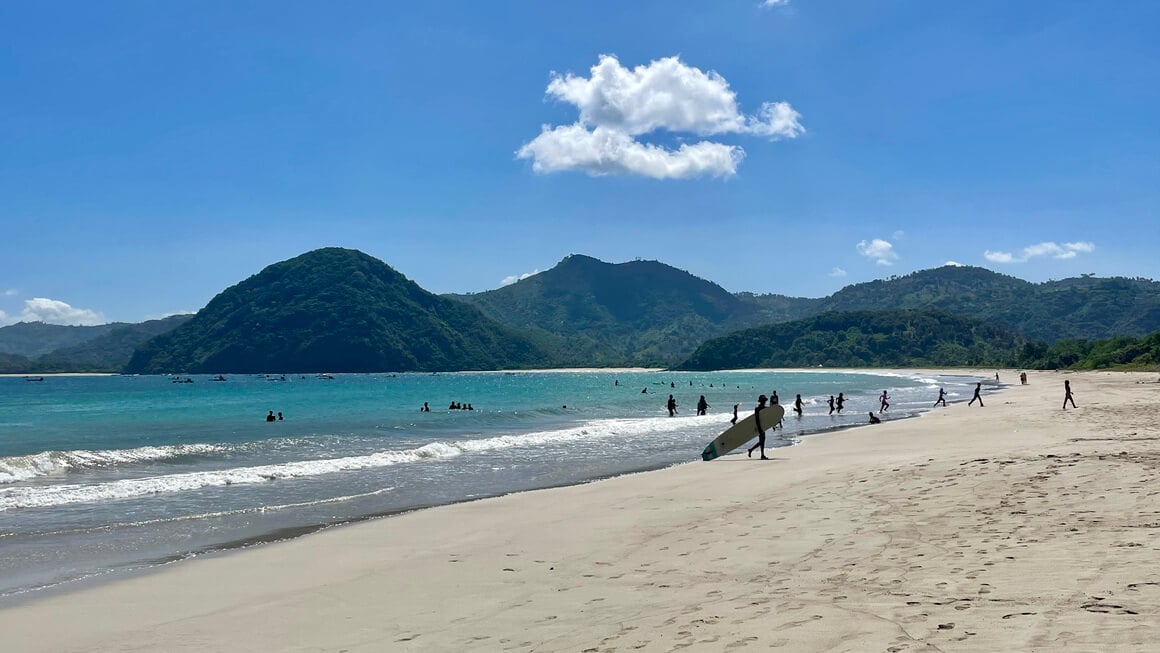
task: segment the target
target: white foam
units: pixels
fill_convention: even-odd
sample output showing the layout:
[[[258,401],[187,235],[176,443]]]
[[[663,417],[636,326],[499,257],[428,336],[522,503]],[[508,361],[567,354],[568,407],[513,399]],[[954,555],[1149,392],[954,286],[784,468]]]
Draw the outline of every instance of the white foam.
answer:
[[[609,438],[631,438],[635,436],[687,430],[694,425],[708,427],[717,423],[702,417],[701,416],[599,420],[576,427],[554,431],[505,435],[488,438],[450,442],[433,442],[410,450],[389,450],[366,455],[329,459],[317,459],[275,464],[127,479],[91,484],[66,484],[46,486],[13,487],[0,489],[0,512],[20,508],[36,508],[142,497],[148,495],[191,491],[209,487],[261,484],[281,480],[384,467],[400,464],[444,460],[468,453],[479,453],[522,447],[538,447],[576,441]]]
[[[120,450],[97,450],[49,451],[26,455],[0,458],[0,485],[71,471],[145,462],[152,462],[191,455],[201,455],[223,451],[224,446],[209,444],[184,444],[167,446],[151,446]]]

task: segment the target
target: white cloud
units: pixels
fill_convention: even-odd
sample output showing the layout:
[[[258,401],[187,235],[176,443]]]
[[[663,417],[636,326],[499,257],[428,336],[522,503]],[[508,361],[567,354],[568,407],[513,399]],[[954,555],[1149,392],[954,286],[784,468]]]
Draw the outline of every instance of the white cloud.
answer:
[[[895,230],[892,235],[892,239],[897,241],[903,239],[906,233],[902,230]]]
[[[747,134],[767,137],[772,140],[797,137],[804,132],[798,113],[786,102],[764,102],[756,114],[745,115],[740,112],[734,92],[720,74],[684,64],[677,56],[655,60],[629,70],[612,55],[602,55],[590,71],[591,77],[553,74],[546,95],[574,106],[580,111],[576,124],[557,126],[543,125],[540,135],[517,150],[517,158],[532,160],[533,170],[544,173],[578,169],[591,175],[636,174],[660,179],[734,175],[745,153],[740,147],[707,141],[680,145],[676,150],[640,142],[637,137],[656,132],[704,136],[724,134]]]
[[[75,308],[62,301],[45,298],[34,298],[25,301],[25,307],[19,315],[4,318],[11,322],[34,322],[38,321],[52,324],[93,326],[106,323],[104,317],[97,312],[87,309]]]
[[[834,267],[829,274],[830,277],[845,277],[848,273],[842,268],[838,267]]]
[[[540,270],[537,269],[532,272],[516,275],[511,275],[506,277],[500,282],[501,286],[507,286],[540,273]]]
[[[4,296],[9,297],[15,296],[19,294],[19,289],[6,289],[3,294]]]
[[[875,261],[879,265],[889,266],[900,257],[893,250],[893,246],[890,242],[880,239],[874,239],[869,242],[865,240],[860,241],[857,245],[857,249],[859,253],[868,258]]]
[[[763,0],[759,5],[760,7],[765,8],[788,5],[790,0]]]
[[[947,260],[943,265],[943,267],[965,267],[964,264],[951,260]]]
[[[984,257],[989,261],[997,263],[1021,263],[1040,256],[1050,256],[1055,259],[1064,260],[1073,258],[1080,253],[1090,253],[1096,248],[1092,242],[1081,242],[1065,243],[1061,245],[1054,242],[1043,242],[1025,247],[1017,254],[1008,252],[985,250]]]

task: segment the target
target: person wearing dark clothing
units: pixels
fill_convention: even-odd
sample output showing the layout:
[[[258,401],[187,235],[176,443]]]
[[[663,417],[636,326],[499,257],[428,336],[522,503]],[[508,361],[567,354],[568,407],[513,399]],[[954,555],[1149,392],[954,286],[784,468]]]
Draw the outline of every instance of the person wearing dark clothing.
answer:
[[[705,398],[704,395],[701,395],[696,407],[697,411],[697,415],[701,416],[706,415],[707,410],[709,407]]]
[[[803,404],[802,399],[800,394],[797,394],[795,400],[793,409],[800,418],[803,413],[802,406]]]
[[[841,414],[844,407],[844,394],[840,392],[836,400],[836,409],[839,414]]]
[[[878,424],[882,422],[873,412],[869,412],[869,424]]]
[[[776,390],[774,390],[771,395],[769,399],[769,405],[779,405],[779,398]]]
[[[735,403],[733,409],[733,416],[731,420],[731,424],[734,425],[736,424],[738,417],[738,410],[740,403]]]
[[[420,412],[430,412],[430,408],[429,407],[428,402],[424,402],[423,406],[420,410],[422,411]]]
[[[933,406],[936,407],[941,404],[946,408],[945,393],[945,389],[940,388],[938,398]]]
[[[268,422],[272,422],[276,421],[276,418],[274,414],[274,411],[271,410],[266,417],[266,421]]]
[[[666,406],[669,412],[669,416],[675,416],[677,409],[677,403],[673,396],[670,393]]]
[[[1065,390],[1065,398],[1063,404],[1063,409],[1066,410],[1068,402],[1070,402],[1073,408],[1076,408],[1071,389],[1069,380],[1065,380],[1064,384]]]
[[[278,412],[277,415],[277,419],[278,421],[282,421],[284,420],[282,412]]]
[[[755,418],[758,435],[758,442],[747,450],[747,454],[750,458],[754,449],[760,448],[761,460],[769,460],[765,455],[764,449],[766,438],[764,429],[761,420],[760,413],[766,406],[767,397],[761,394],[758,399],[758,403],[755,409]]]
[[[829,410],[829,414],[832,415],[835,409],[835,399],[833,395],[830,395],[828,402]]]
[[[981,382],[976,384],[973,396],[968,405],[972,405],[977,400],[979,401],[980,407],[984,407],[983,401],[981,397]]]
[[[879,413],[885,412],[889,407],[890,405],[888,401],[889,398],[886,390],[884,390],[880,396],[880,406]]]

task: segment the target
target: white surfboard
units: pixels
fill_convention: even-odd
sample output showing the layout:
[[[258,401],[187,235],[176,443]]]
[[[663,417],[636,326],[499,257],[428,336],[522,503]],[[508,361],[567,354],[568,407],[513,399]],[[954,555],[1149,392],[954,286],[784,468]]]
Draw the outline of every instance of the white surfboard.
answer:
[[[709,444],[703,451],[702,456],[703,460],[708,461],[720,457],[741,446],[758,435],[757,424],[755,414],[751,412],[748,416],[740,420],[722,433]],[[785,410],[779,403],[765,407],[760,414],[762,427],[768,432],[782,420]]]

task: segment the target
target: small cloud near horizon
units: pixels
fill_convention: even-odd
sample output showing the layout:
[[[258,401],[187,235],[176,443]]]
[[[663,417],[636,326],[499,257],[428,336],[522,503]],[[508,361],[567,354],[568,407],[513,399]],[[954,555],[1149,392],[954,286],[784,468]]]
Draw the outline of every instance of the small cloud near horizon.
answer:
[[[25,306],[19,315],[8,315],[0,311],[0,323],[7,324],[12,324],[20,322],[43,322],[49,324],[72,326],[93,326],[107,323],[104,317],[98,312],[88,309],[75,308],[65,302],[46,298],[34,298],[25,300]]]
[[[1080,253],[1089,253],[1095,250],[1095,245],[1090,242],[1076,242],[1060,244],[1048,241],[1025,247],[1018,253],[988,250],[984,251],[984,258],[991,262],[1004,264],[1011,263],[1022,263],[1036,257],[1047,256],[1059,260],[1065,260],[1073,258]]]
[[[500,283],[501,287],[510,285],[540,273],[540,270],[537,269],[532,272],[516,275],[511,275],[504,278]]]
[[[965,267],[965,265],[961,263],[951,260],[947,260],[943,265],[944,268],[948,266],[953,267]]]
[[[847,271],[840,267],[834,267],[831,271],[828,276],[840,278],[840,277],[844,277],[847,275]]]
[[[862,240],[857,245],[857,249],[860,254],[875,262],[877,265],[889,266],[899,259],[898,255],[894,252],[892,244],[885,240],[876,238],[870,241]]]
[[[630,69],[622,65],[615,55],[603,55],[590,70],[590,76],[552,73],[546,92],[549,98],[573,105],[580,113],[576,122],[569,125],[542,125],[540,134],[520,147],[515,157],[531,160],[533,172],[543,174],[566,171],[582,171],[591,176],[635,175],[659,179],[688,179],[706,176],[733,177],[746,152],[739,146],[704,140],[693,143],[682,143],[674,149],[639,141],[638,137],[657,132],[703,136],[738,134],[759,136],[774,140],[795,138],[806,131],[799,121],[800,115],[788,102],[764,102],[755,114],[743,115],[728,81],[715,71],[705,71],[685,63],[677,56],[656,59]]]
[[[11,297],[15,296],[19,294],[19,289],[11,288],[13,289],[6,289],[2,294],[7,297]]]
[[[791,0],[762,0],[759,5],[760,7],[765,8],[788,5]]]

